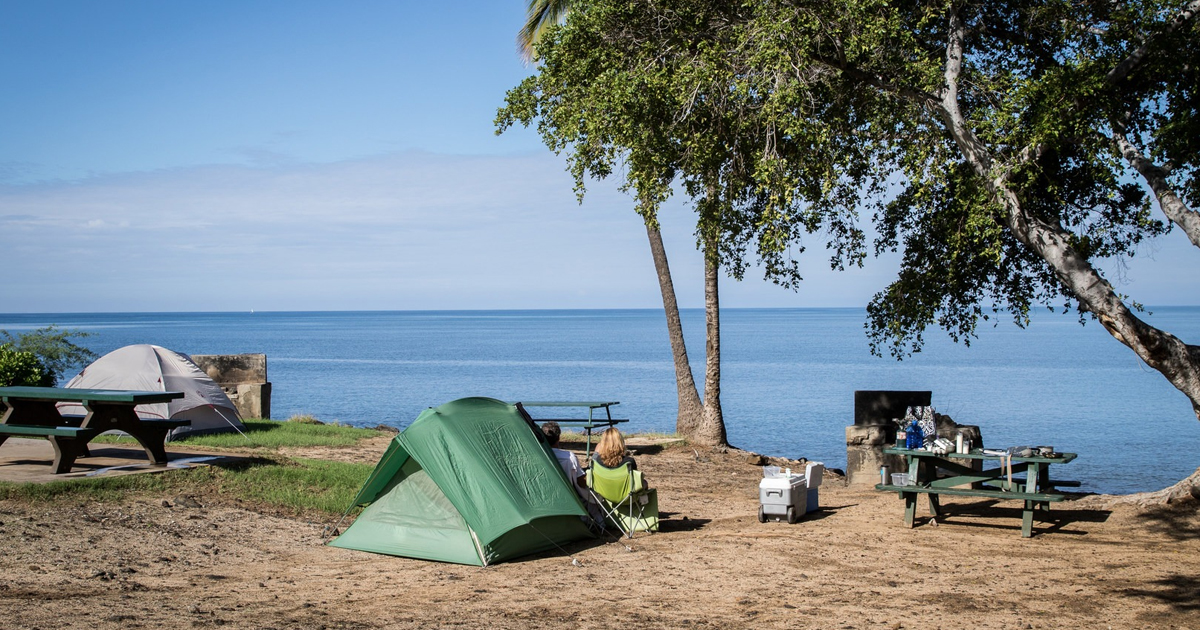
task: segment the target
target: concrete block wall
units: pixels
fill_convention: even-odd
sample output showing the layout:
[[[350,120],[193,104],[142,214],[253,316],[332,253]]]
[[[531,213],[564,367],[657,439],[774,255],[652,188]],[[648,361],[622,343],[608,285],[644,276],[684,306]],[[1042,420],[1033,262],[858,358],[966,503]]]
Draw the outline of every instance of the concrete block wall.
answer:
[[[235,405],[241,418],[270,418],[271,383],[267,380],[267,361],[266,354],[254,354],[222,355],[191,355],[192,360],[225,391]]]

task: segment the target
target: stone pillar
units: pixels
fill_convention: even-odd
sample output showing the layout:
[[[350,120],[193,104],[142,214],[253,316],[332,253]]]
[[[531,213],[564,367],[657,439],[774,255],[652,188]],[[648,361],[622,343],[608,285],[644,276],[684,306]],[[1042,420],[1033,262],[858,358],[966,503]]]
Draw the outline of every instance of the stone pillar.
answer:
[[[882,452],[884,447],[893,445],[895,437],[895,429],[882,425],[863,426],[855,425],[846,427],[847,459],[847,485],[873,485],[880,482],[880,467],[886,465],[892,473],[906,472],[903,456],[887,455]]]
[[[271,382],[262,383],[243,383],[235,385],[236,393],[231,398],[239,410],[239,414],[245,417],[270,419]]]

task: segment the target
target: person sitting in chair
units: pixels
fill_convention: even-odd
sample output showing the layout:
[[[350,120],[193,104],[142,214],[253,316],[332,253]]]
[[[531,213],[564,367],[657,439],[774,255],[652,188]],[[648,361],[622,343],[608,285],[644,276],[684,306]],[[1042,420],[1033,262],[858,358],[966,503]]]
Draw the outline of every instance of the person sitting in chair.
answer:
[[[586,487],[585,474],[576,457],[571,451],[557,448],[561,435],[561,427],[557,422],[549,421],[542,424],[541,428],[554,455],[567,477],[574,485],[578,493],[585,494],[579,490]]]
[[[657,491],[649,487],[642,473],[636,470],[637,462],[627,454],[624,438],[619,430],[612,426],[603,432],[592,458],[585,481],[592,490],[605,513],[602,523],[606,522],[615,526],[631,538],[635,531],[658,531]]]
[[[615,427],[610,427],[603,432],[595,450],[592,455],[592,461],[606,468],[618,468],[628,462],[632,471],[637,469],[636,461],[627,454],[625,441],[620,431]]]
[[[541,428],[554,455],[567,477],[571,481],[576,492],[582,500],[589,514],[585,521],[593,522],[603,518],[603,513],[596,505],[595,500],[587,488],[586,474],[572,451],[557,448],[561,435],[561,427],[555,422],[549,421],[542,424]]]

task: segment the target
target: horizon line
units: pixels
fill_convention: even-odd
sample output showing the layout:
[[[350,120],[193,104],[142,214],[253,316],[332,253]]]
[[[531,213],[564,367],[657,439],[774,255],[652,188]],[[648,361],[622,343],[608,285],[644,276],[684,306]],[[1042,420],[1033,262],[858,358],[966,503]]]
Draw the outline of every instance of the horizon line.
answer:
[[[663,311],[662,307],[549,308],[463,308],[399,309],[336,309],[314,310],[189,310],[167,311],[52,311],[0,312],[0,316],[81,315],[176,315],[199,314],[219,315],[226,314],[339,314],[362,313],[427,313],[542,312],[605,312],[628,311]],[[824,310],[867,310],[864,306],[750,306],[722,307],[721,311],[770,310],[783,311]],[[1153,309],[1172,308],[1200,308],[1200,304],[1161,304],[1157,305],[1144,305],[1144,312],[1153,313]],[[1078,313],[1075,309],[1063,310],[1044,308],[1033,308],[1029,313],[1044,312],[1057,314]],[[705,307],[681,307],[679,311],[704,311]],[[992,313],[1005,314],[1011,311],[997,310]]]

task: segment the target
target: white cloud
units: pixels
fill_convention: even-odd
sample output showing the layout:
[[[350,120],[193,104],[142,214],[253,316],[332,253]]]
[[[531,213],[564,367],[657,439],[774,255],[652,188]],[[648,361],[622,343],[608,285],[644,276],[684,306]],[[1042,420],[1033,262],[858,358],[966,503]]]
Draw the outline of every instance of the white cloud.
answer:
[[[560,163],[551,157],[464,157],[410,153],[320,165],[287,165],[264,168],[213,166],[105,176],[69,183],[0,187],[5,227],[4,311],[241,309],[248,301],[263,309],[452,308],[556,306],[544,296],[563,294],[561,287],[605,292],[625,283],[631,256],[641,256],[637,219],[624,200],[598,191],[595,201],[580,209]]]
[[[0,186],[3,234],[2,311],[293,310],[659,307],[661,303],[643,226],[632,210],[632,201],[609,183],[591,183],[584,205],[578,205],[561,159],[546,153],[522,156],[458,156],[423,153],[404,153],[325,164],[277,164],[269,167],[211,166],[101,176],[79,181]],[[839,274],[829,271],[825,253],[812,249],[801,258],[805,282],[797,293],[761,281],[761,274],[752,268],[743,282],[723,281],[722,301],[725,306],[861,306],[895,274],[895,258]],[[703,305],[701,262],[696,252],[692,211],[676,200],[662,209],[661,219],[678,297],[686,308]],[[1131,276],[1156,278],[1178,258],[1172,254],[1135,262]],[[1177,291],[1179,287],[1149,282],[1145,285]],[[1151,305],[1160,298],[1134,296]]]

